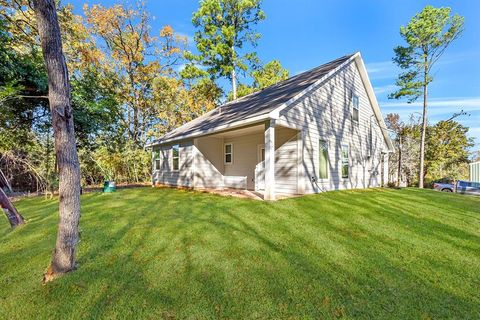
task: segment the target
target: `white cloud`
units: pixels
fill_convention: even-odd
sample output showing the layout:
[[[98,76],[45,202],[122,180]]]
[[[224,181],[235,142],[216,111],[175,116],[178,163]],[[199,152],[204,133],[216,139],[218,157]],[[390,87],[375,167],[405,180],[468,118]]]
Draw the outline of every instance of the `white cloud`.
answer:
[[[371,80],[388,79],[393,79],[397,77],[400,71],[400,70],[392,60],[388,61],[384,61],[369,63],[366,64],[367,71]],[[471,60],[475,57],[478,57],[478,53],[465,52],[463,53],[451,54],[443,56],[436,64],[436,66],[443,66],[458,63],[467,60]]]
[[[371,80],[386,79],[396,78],[398,72],[397,68],[393,62],[394,61],[384,61],[382,62],[378,62],[370,63],[366,64],[366,66],[369,76]]]
[[[455,97],[453,98],[440,98],[430,99],[428,102],[428,106],[433,107],[446,107],[458,109],[480,110],[480,97]],[[382,108],[396,108],[400,107],[413,108],[417,108],[423,106],[423,102],[420,99],[413,103],[408,103],[404,101],[397,101],[385,102],[381,103]]]
[[[480,142],[480,97],[451,97],[449,98],[442,98],[430,99],[428,104],[429,106],[428,113],[429,121],[432,123],[442,120],[448,119],[454,114],[464,110],[467,114],[454,119],[469,128],[468,136],[475,138],[477,143]],[[410,104],[400,101],[379,102],[384,115],[390,113],[398,113],[403,120],[408,120],[409,116],[414,113],[418,116],[421,116],[422,108],[422,101],[418,101],[414,103]]]
[[[389,85],[374,87],[375,94],[379,95],[380,94],[393,92],[396,87],[397,86],[393,85],[389,84]]]

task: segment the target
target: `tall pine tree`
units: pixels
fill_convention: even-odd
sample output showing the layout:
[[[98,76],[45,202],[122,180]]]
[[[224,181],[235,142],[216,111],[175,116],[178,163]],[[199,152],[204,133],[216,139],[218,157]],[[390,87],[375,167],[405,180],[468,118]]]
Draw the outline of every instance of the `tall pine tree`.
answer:
[[[255,52],[243,52],[246,46],[255,47],[261,35],[254,30],[254,26],[265,18],[265,13],[260,9],[261,0],[201,0],[199,10],[194,13],[192,20],[193,24],[198,30],[195,34],[195,40],[199,54],[195,55],[191,54],[187,55],[193,64],[197,63],[205,67],[207,72],[211,78],[216,79],[224,77],[229,79],[232,85],[233,99],[237,99],[237,92],[238,72],[244,72],[248,70],[249,65],[254,66],[259,62]]]
[[[419,173],[419,188],[423,188],[424,182],[424,167],[426,131],[428,120],[427,114],[428,98],[428,86],[433,80],[432,74],[432,69],[447,48],[462,32],[464,19],[457,14],[451,15],[451,8],[437,8],[430,6],[426,6],[421,12],[415,15],[407,25],[400,28],[400,34],[405,41],[407,45],[394,48],[395,56],[393,60],[400,68],[404,70],[398,77],[396,83],[399,88],[396,92],[390,95],[390,98],[398,99],[403,97],[407,97],[409,103],[416,101],[419,97],[423,96],[423,111],[420,150]]]

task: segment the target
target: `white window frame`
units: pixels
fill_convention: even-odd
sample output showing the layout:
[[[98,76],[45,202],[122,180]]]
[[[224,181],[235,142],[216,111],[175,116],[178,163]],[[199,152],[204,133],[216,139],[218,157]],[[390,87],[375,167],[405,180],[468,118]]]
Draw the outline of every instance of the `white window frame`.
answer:
[[[233,143],[224,143],[223,152],[224,150],[224,163],[225,165],[229,165],[233,164],[234,160],[234,148]],[[230,160],[232,161],[228,162],[226,160],[226,156],[229,154],[230,154]],[[226,151],[226,146],[227,146],[230,145],[230,153],[228,153]]]
[[[154,171],[160,171],[161,169],[161,151],[160,149],[154,152]],[[158,167],[157,165],[158,162]]]
[[[358,124],[360,119],[360,98],[358,95],[354,94],[352,94],[351,103],[351,115],[352,121],[356,124]],[[355,109],[357,113],[357,119],[355,119],[354,115]],[[357,105],[355,108],[355,102],[354,104],[355,99],[357,101]]]
[[[321,138],[318,141],[318,157],[319,161],[318,176],[319,181],[329,181],[330,179],[330,157],[329,142],[327,139]],[[327,172],[327,177],[325,178],[321,178],[320,175],[320,152],[321,150],[320,143],[322,141],[325,143],[327,151]]]
[[[173,145],[171,149],[171,165],[172,171],[177,172],[179,171],[180,167],[180,145],[176,144],[177,145]],[[178,167],[178,168],[175,169],[174,164],[174,159],[178,159],[177,163]],[[176,158],[174,155],[174,150],[176,147],[178,151]]]
[[[341,143],[340,162],[341,166],[340,170],[341,178],[346,180],[350,178],[351,169],[350,162],[350,148],[349,144],[344,144],[346,143],[342,144]],[[344,178],[343,172],[343,168],[346,163],[348,166],[348,175],[345,177]],[[347,159],[346,157],[347,162],[345,163],[343,155],[344,148],[348,149],[347,150]]]

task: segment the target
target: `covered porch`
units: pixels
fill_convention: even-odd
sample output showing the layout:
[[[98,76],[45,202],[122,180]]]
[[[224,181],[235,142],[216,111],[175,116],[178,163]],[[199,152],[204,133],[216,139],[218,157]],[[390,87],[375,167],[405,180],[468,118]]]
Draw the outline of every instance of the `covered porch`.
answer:
[[[239,190],[247,190],[253,194],[266,200],[275,200],[280,196],[293,195],[302,193],[301,183],[299,178],[302,158],[301,134],[299,130],[280,125],[272,120],[266,122],[245,127],[200,137],[193,139],[194,150],[193,159],[193,186],[200,189]]]

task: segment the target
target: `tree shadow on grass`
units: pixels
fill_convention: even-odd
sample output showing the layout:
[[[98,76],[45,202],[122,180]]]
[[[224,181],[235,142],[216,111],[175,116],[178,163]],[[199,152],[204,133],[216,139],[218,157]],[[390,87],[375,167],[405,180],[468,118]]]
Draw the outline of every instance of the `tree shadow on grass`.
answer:
[[[451,267],[433,255],[422,257],[424,247],[415,248],[412,243],[400,241],[393,231],[442,244],[457,232],[453,227],[419,217],[406,215],[395,206],[404,204],[383,202],[382,196],[371,197],[349,193],[334,193],[269,203],[177,190],[142,189],[107,197],[96,195],[82,199],[82,242],[79,249],[80,269],[42,288],[36,287],[32,293],[33,303],[42,305],[41,313],[52,317],[87,318],[282,318],[290,317],[325,318],[349,317],[364,318],[476,317],[479,299],[473,287],[467,285],[464,292],[435,282],[428,272],[438,273],[437,277],[460,285],[473,278],[471,274],[462,280],[459,276],[458,261]],[[454,241],[462,242],[470,236],[464,234]],[[428,233],[432,227],[443,231]],[[461,250],[471,254],[471,250],[467,247]]]

